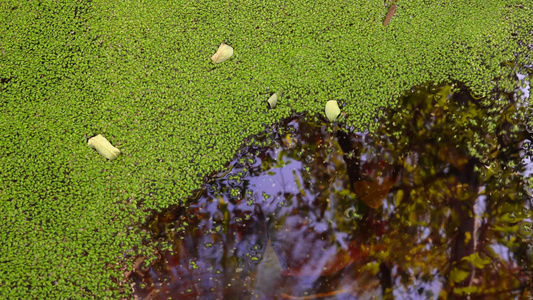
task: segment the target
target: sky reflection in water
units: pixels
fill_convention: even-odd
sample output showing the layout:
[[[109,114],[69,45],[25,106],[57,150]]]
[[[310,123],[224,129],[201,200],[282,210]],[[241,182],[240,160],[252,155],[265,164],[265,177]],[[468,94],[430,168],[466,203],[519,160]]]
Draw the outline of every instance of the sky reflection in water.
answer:
[[[501,93],[491,106],[473,98],[464,90],[453,92],[449,85],[437,88],[420,88],[404,98],[401,108],[395,111],[386,111],[376,135],[357,133],[302,115],[297,115],[248,140],[225,171],[210,176],[203,189],[183,205],[177,205],[155,215],[146,225],[153,239],[147,242],[160,244],[156,260],[147,266],[139,256],[136,271],[130,274],[136,296],[158,299],[336,299],[460,297],[469,294],[474,296],[507,299],[529,293],[532,261],[530,235],[518,234],[519,226],[530,217],[526,208],[530,199],[524,187],[525,155],[521,142],[530,137],[518,112],[526,107],[515,104],[512,95]],[[170,243],[172,251],[162,250],[165,243]]]

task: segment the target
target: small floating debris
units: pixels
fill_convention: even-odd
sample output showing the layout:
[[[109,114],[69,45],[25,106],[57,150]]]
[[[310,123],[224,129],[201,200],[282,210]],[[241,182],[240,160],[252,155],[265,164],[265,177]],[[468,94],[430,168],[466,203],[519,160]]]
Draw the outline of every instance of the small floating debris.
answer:
[[[219,47],[217,51],[211,58],[214,63],[221,63],[229,59],[233,54],[233,48],[230,46],[224,43],[222,43]]]
[[[269,107],[269,108],[274,109],[277,103],[278,97],[281,97],[281,91],[279,91],[275,93],[267,100]]]
[[[106,158],[110,160],[113,160],[117,158],[120,154],[120,150],[112,145],[111,144],[105,137],[99,134],[88,140],[88,145],[92,148],[96,149],[98,152],[100,154]]]
[[[397,6],[396,4],[392,4],[389,8],[388,12],[383,22],[383,26],[387,26],[388,24],[391,20],[395,13]]]
[[[338,105],[336,100],[331,100],[329,101],[328,101],[325,107],[325,114],[329,121],[334,122],[335,122],[340,114],[340,109]]]

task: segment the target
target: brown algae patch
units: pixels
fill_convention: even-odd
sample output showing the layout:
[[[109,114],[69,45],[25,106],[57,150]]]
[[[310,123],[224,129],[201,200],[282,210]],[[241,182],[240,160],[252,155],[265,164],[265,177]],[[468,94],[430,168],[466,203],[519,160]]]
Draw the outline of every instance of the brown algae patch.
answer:
[[[387,298],[473,296],[498,298],[502,294],[518,296],[528,291],[533,260],[527,254],[529,240],[519,234],[519,225],[527,218],[521,212],[530,205],[530,196],[526,193],[523,159],[532,138],[524,126],[524,106],[517,104],[512,95],[501,93],[493,95],[494,99],[475,99],[463,88],[446,85],[439,87],[418,87],[403,99],[399,109],[384,111],[376,133],[360,132],[305,115],[295,115],[247,140],[226,170],[210,176],[200,190],[184,204],[173,206],[152,216],[145,226],[151,237],[147,244],[157,245],[157,253],[153,258],[138,257],[137,267],[130,275],[135,295],[140,298],[167,299],[217,299],[228,298],[251,299],[302,299],[329,298],[348,299],[373,296]]]

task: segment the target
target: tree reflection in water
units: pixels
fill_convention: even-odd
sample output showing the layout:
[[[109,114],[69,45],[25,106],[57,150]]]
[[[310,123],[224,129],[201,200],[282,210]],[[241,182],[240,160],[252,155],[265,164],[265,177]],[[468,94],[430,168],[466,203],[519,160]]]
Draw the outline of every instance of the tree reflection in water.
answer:
[[[128,277],[134,282],[134,294],[140,298],[173,299],[287,299],[446,298],[478,297],[495,299],[529,295],[532,265],[529,235],[522,229],[529,219],[529,196],[525,189],[522,142],[530,137],[524,127],[524,106],[517,105],[510,94],[501,93],[491,99],[474,99],[467,91],[446,86],[436,88],[418,88],[403,99],[400,109],[385,111],[375,134],[355,133],[303,115],[297,115],[248,140],[225,171],[210,176],[203,189],[183,205],[174,206],[155,214],[145,225],[152,238],[148,243],[160,244],[157,259],[150,264],[142,263],[144,257],[137,257],[136,268]],[[164,243],[170,243],[172,250],[163,250]]]

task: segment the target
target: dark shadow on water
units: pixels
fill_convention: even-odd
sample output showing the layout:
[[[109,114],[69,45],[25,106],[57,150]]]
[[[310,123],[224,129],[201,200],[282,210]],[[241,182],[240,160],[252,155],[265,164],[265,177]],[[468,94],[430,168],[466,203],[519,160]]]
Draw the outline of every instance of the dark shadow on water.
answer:
[[[419,87],[404,98],[399,109],[386,111],[375,134],[359,133],[303,115],[297,115],[248,140],[225,171],[212,175],[203,188],[183,205],[177,205],[155,214],[145,225],[152,238],[149,242],[160,245],[156,259],[149,265],[139,256],[129,279],[134,283],[134,296],[151,299],[368,299],[373,297],[406,299],[461,298],[506,299],[529,295],[533,257],[529,211],[531,198],[526,190],[524,174],[526,165],[522,162],[533,150],[525,140],[533,140],[525,128],[521,112],[526,108],[514,102],[512,95],[501,93],[488,101],[473,98],[464,88],[453,91],[449,85],[436,88]],[[172,250],[163,250],[166,243]]]

